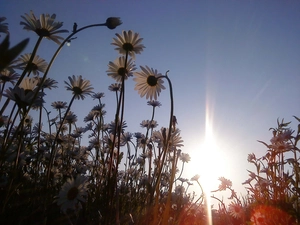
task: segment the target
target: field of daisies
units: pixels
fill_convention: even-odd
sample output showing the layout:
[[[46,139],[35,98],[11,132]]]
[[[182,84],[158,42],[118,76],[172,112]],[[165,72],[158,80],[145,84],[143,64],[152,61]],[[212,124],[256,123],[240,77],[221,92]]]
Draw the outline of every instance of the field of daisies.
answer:
[[[0,17],[0,170],[0,224],[64,224],[77,225],[81,224],[122,225],[138,224],[161,225],[295,225],[300,223],[300,154],[298,142],[300,138],[300,119],[295,116],[292,124],[299,128],[292,131],[290,122],[278,120],[274,128],[270,128],[270,141],[260,143],[266,147],[266,155],[257,156],[252,153],[248,155],[248,162],[254,165],[244,183],[248,195],[238,197],[230,180],[223,177],[219,178],[220,184],[217,190],[213,190],[209,193],[204,193],[198,174],[190,179],[182,177],[184,165],[191,160],[190,156],[182,151],[183,143],[173,109],[174,104],[172,83],[167,71],[163,74],[148,66],[139,66],[138,70],[133,60],[145,47],[139,34],[130,30],[112,36],[112,44],[118,55],[114,61],[109,62],[106,73],[113,82],[108,88],[109,94],[115,95],[115,109],[113,115],[114,121],[107,121],[105,92],[95,92],[89,80],[81,76],[70,76],[65,79],[65,91],[73,93],[71,99],[52,102],[50,109],[45,107],[45,95],[55,91],[58,82],[48,76],[51,67],[63,46],[75,38],[75,34],[90,28],[102,26],[112,30],[122,24],[120,18],[110,17],[104,23],[78,27],[75,23],[72,31],[62,29],[63,23],[56,21],[56,15],[42,14],[38,17],[31,11],[22,15],[20,25],[24,30],[37,33],[36,43],[30,54],[23,54],[23,50],[27,46],[29,39],[24,40],[14,46],[10,46],[9,26],[5,21],[6,17]],[[124,112],[125,104],[125,86],[128,79],[132,79],[135,83],[134,91],[147,101],[151,117],[136,122],[142,127],[144,132],[128,131]],[[162,106],[158,99],[161,91],[169,92],[170,99],[169,120],[165,126],[159,128],[155,117],[157,108]],[[83,101],[91,97],[96,103],[84,118],[79,118],[72,109],[74,101]],[[39,48],[45,40],[57,43],[57,49],[49,63],[38,56]],[[230,195],[226,201],[217,197],[214,193],[228,191]],[[219,204],[212,208],[207,202],[208,197],[216,200]],[[191,185],[198,188],[198,193],[190,191]],[[86,126],[78,127],[78,121],[83,121]]]

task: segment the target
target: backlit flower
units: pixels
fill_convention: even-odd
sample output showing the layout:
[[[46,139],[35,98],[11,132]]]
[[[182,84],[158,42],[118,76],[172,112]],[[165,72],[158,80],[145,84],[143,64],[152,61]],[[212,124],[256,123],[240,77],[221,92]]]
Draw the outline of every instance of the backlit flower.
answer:
[[[157,121],[153,120],[152,121],[148,120],[143,120],[140,124],[140,125],[142,128],[146,128],[148,129],[152,128],[152,129],[157,127],[158,126]]]
[[[116,34],[117,38],[113,38],[114,42],[111,44],[117,46],[115,49],[115,50],[119,51],[120,54],[124,54],[125,56],[126,52],[133,58],[135,58],[135,54],[140,54],[145,46],[141,44],[141,42],[143,39],[144,38],[140,38],[138,33],[133,33],[133,31],[129,30],[128,32],[124,31],[123,31],[121,35],[120,34]]]
[[[115,92],[120,91],[121,87],[121,84],[119,83],[113,83],[115,84],[111,84],[108,88],[109,90]]]
[[[160,102],[155,100],[150,100],[152,101],[148,101],[147,104],[147,105],[155,107],[160,107],[161,105],[161,103]]]
[[[94,92],[92,92],[93,88],[91,85],[89,80],[87,80],[83,79],[81,75],[80,75],[76,77],[75,76],[74,74],[71,78],[70,75],[68,78],[70,82],[70,85],[69,83],[65,81],[65,84],[68,85],[64,87],[68,88],[66,89],[72,91],[76,99],[80,99],[81,97],[82,101],[85,97],[85,95],[90,95]]]
[[[134,80],[136,84],[134,89],[137,90],[141,97],[144,97],[146,94],[146,99],[151,99],[149,100],[155,99],[156,101],[162,89],[166,89],[163,85],[163,80],[159,78],[160,76],[161,78],[162,74],[152,68],[150,69],[148,66],[144,67],[140,66],[140,67],[142,71],[140,72],[136,72],[134,73],[135,77]]]
[[[184,153],[180,154],[180,157],[179,157],[182,162],[184,163],[188,163],[191,159],[190,155],[186,153]]]
[[[198,181],[200,177],[201,176],[197,174],[195,175],[191,178],[191,181]]]
[[[57,85],[55,84],[59,83],[55,80],[50,78],[46,78],[43,83],[42,85],[42,89],[49,89],[51,90],[53,88],[57,88]],[[40,84],[42,80],[43,79],[39,79],[39,84],[37,85],[41,85]]]
[[[223,177],[220,177],[219,179],[221,182],[220,186],[219,184],[219,189],[220,191],[225,190],[228,188],[231,188],[232,184],[233,183],[229,180]]]
[[[40,72],[44,73],[46,70],[48,66],[48,64],[45,60],[41,58],[37,55],[35,55],[32,61],[28,66],[28,70],[34,74],[35,75],[39,75],[39,71]],[[22,55],[13,63],[17,64],[12,67],[20,69],[24,70],[29,62],[31,57],[31,54],[27,54],[29,53]]]
[[[160,131],[154,131],[152,135],[153,140],[157,143],[158,143],[158,147],[160,148],[164,147],[164,143],[168,140],[168,134],[169,129],[162,127]],[[175,149],[179,148],[183,146],[183,141],[180,135],[180,131],[179,129],[175,129],[177,130],[171,132],[171,135],[169,141],[169,150],[171,151]]]
[[[75,114],[71,111],[69,111],[65,118],[65,121],[63,122],[70,124],[75,124],[73,123],[77,122],[77,115]]]
[[[15,88],[11,88],[7,89],[5,94],[2,95],[14,101],[18,104],[19,107],[23,108],[27,106],[33,101],[35,93],[34,91],[27,90],[26,92],[25,89],[24,89],[18,86],[13,87]],[[35,100],[37,103],[41,101],[41,98],[43,94],[42,92],[39,92],[36,99]]]
[[[229,214],[235,218],[237,219],[242,218],[244,213],[243,208],[240,204],[233,202],[231,202],[228,207]]]
[[[52,14],[51,18],[49,14],[42,14],[40,15],[40,19],[37,19],[34,14],[33,11],[30,11],[30,15],[29,15],[25,13],[25,16],[21,16],[25,21],[26,22],[21,21],[19,25],[24,25],[23,29],[30,31],[34,31],[35,33],[41,37],[43,37],[51,40],[55,42],[60,45],[62,43],[59,41],[65,39],[55,34],[61,33],[65,33],[69,31],[67,30],[58,30],[62,27],[63,23],[64,22],[55,22],[56,14]]]
[[[9,34],[8,27],[8,23],[2,23],[5,19],[6,21],[6,17],[0,17],[0,33],[4,33]]]
[[[125,57],[123,56],[118,58],[113,62],[109,62],[108,67],[110,68],[106,71],[108,75],[109,76],[110,76],[118,82],[122,82],[122,79],[126,80],[129,77],[133,75],[132,71],[133,71],[136,69],[134,63],[131,58],[127,61],[126,69],[125,66]]]
[[[20,84],[19,87],[24,89],[26,91],[31,90],[29,91],[33,91],[36,88],[38,83],[38,79],[34,78],[25,77]]]
[[[77,211],[81,209],[82,207],[81,203],[86,202],[87,192],[87,187],[88,185],[87,178],[83,176],[77,176],[76,179],[71,178],[67,180],[63,186],[62,187],[57,197],[56,203],[57,202],[63,212],[66,212],[68,209]]]
[[[97,92],[99,93],[94,93],[92,96],[93,100],[98,99],[99,99],[99,100],[105,96],[104,93],[103,93]]]
[[[59,110],[60,109],[66,109],[67,107],[67,102],[60,101],[56,101],[52,103],[51,106],[55,109]]]
[[[4,83],[11,82],[9,83],[14,84],[16,80],[17,81],[20,76],[12,70],[5,69],[0,72],[0,83]]]

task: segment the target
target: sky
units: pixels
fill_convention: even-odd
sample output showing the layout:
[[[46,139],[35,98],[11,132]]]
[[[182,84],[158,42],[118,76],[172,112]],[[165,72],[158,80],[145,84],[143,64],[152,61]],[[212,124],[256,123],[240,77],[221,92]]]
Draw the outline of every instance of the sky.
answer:
[[[300,1],[254,0],[219,0],[213,1],[185,0],[129,0],[123,1],[109,0],[21,0],[0,0],[0,16],[6,16],[11,36],[11,46],[28,37],[31,41],[23,53],[30,53],[37,39],[37,34],[22,29],[20,16],[32,10],[37,16],[43,13],[56,14],[56,20],[64,22],[63,28],[71,31],[74,22],[78,23],[78,28],[92,24],[105,22],[106,18],[113,16],[122,18],[123,24],[114,30],[110,30],[104,27],[90,29],[77,34],[77,39],[71,42],[71,46],[63,48],[49,72],[49,77],[58,80],[60,88],[46,96],[46,102],[71,99],[71,93],[66,93],[63,82],[70,75],[81,75],[92,82],[96,92],[105,92],[107,97],[107,111],[114,115],[114,105],[110,106],[112,97],[107,88],[114,80],[106,75],[107,63],[117,58],[118,54],[110,44],[115,34],[129,29],[140,34],[146,47],[141,55],[136,56],[135,65],[154,67],[163,74],[168,70],[173,87],[175,103],[174,111],[184,143],[182,151],[191,155],[193,159],[186,165],[184,174],[186,178],[190,178],[196,174],[200,174],[200,180],[205,177],[214,178],[208,181],[211,188],[219,186],[218,177],[223,176],[233,181],[233,187],[239,192],[246,193],[241,183],[248,179],[248,170],[255,170],[247,161],[248,153],[254,153],[259,157],[264,155],[267,149],[256,140],[268,142],[272,136],[269,128],[276,127],[278,118],[293,122],[294,130],[297,125],[293,115],[300,117],[299,95],[300,73]],[[134,81],[127,82],[125,118],[131,132],[138,132],[140,121],[150,119],[151,111],[145,98],[141,98],[134,89]],[[170,107],[169,87],[160,94],[159,100],[163,105],[157,109],[156,119],[160,126],[167,127]],[[48,40],[44,40],[37,54],[48,61],[57,48],[57,44]],[[83,118],[96,103],[92,100],[75,101],[72,109]],[[208,126],[214,141],[213,146],[207,149],[204,144]]]

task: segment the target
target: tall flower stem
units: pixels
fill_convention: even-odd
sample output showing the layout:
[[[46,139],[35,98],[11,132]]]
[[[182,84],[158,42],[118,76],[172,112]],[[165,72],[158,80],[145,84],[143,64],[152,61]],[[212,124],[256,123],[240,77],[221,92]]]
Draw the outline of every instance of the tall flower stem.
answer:
[[[122,79],[122,83],[121,87],[119,100],[117,106],[115,117],[115,123],[113,140],[111,148],[110,157],[109,169],[108,174],[108,201],[110,202],[108,210],[112,210],[114,195],[116,187],[117,182],[116,182],[118,170],[118,166],[120,149],[120,140],[122,128],[124,114],[125,88],[125,75],[123,75]],[[116,141],[116,137],[118,137],[117,152],[116,161],[116,165],[113,174],[112,178],[111,179],[112,168],[114,160],[114,149]],[[127,66],[128,55],[128,51],[126,51],[126,55],[124,65],[125,70]],[[120,112],[121,110],[121,116],[119,120],[119,118]],[[118,221],[118,218],[116,218],[116,221]],[[111,212],[108,213],[112,213],[112,211]]]
[[[161,175],[164,164],[169,147],[172,129],[173,112],[174,108],[173,90],[171,81],[167,75],[168,71],[167,70],[166,75],[158,77],[158,79],[160,79],[165,78],[168,82],[170,90],[170,100],[171,104],[170,109],[170,117],[168,134],[166,142],[164,142],[163,154],[162,159],[159,165],[159,170],[155,184],[155,190],[154,188],[156,195],[155,200],[154,215],[154,219],[152,224],[158,224],[158,220],[157,215],[158,217],[159,201],[159,195],[160,197],[159,189],[161,177]],[[163,223],[161,224],[167,224],[169,213],[168,202],[170,201],[171,195],[170,197],[168,193],[168,201],[166,207],[166,211],[164,212],[163,219]],[[170,185],[169,188],[172,189],[172,185]],[[169,183],[173,183],[172,181]]]

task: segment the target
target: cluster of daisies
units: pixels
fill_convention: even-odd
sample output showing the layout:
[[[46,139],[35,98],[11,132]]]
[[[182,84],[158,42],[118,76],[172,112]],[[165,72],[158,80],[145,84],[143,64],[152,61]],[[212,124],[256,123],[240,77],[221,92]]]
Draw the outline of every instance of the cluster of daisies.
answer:
[[[51,103],[52,111],[46,108],[45,93],[57,88],[57,81],[47,76],[51,65],[36,54],[39,45],[44,38],[54,41],[61,48],[66,40],[57,34],[69,32],[61,29],[63,23],[55,21],[56,15],[43,14],[38,18],[32,12],[21,17],[24,21],[20,23],[26,31],[34,31],[39,37],[36,47],[33,52],[24,54],[11,61],[7,67],[1,71],[0,79],[1,85],[1,128],[0,132],[1,148],[0,160],[1,166],[1,199],[4,203],[4,211],[21,210],[25,213],[26,204],[30,201],[30,207],[26,209],[33,212],[40,207],[40,203],[45,206],[44,211],[54,204],[58,208],[59,215],[63,215],[73,223],[80,220],[79,213],[88,211],[93,218],[109,223],[110,219],[101,218],[107,213],[107,205],[112,204],[110,210],[115,210],[116,198],[119,204],[127,205],[129,201],[136,202],[131,206],[123,209],[118,213],[126,215],[130,214],[134,215],[132,219],[137,220],[138,214],[143,211],[140,206],[153,203],[154,187],[160,186],[162,198],[165,198],[170,188],[172,163],[188,163],[190,159],[189,155],[181,152],[183,142],[173,116],[168,127],[158,128],[158,122],[154,120],[156,108],[161,107],[161,103],[157,99],[162,89],[166,89],[163,85],[163,75],[156,70],[147,66],[141,66],[141,72],[133,72],[137,69],[134,64],[135,55],[141,53],[145,48],[139,35],[130,30],[117,34],[112,44],[120,55],[114,62],[109,62],[107,72],[108,76],[114,79],[115,83],[107,87],[111,92],[115,93],[117,102],[116,119],[110,122],[105,121],[107,114],[104,101],[105,94],[101,92],[95,93],[90,81],[85,79],[81,76],[69,76],[65,84],[66,90],[72,92],[72,99],[68,102],[59,100]],[[151,107],[151,119],[141,121],[140,125],[143,132],[128,133],[122,110],[125,80],[134,75],[135,88],[141,96],[149,100],[147,104]],[[76,113],[71,110],[75,100],[84,100],[89,96],[98,102],[83,119],[85,126],[78,126],[79,120]],[[179,201],[182,196],[188,201],[188,194],[182,190],[185,182],[180,183],[182,172],[177,175],[174,189]],[[111,29],[121,24],[120,18],[109,18],[103,25]],[[7,24],[1,23],[0,32],[8,31]],[[19,219],[26,221],[27,217],[21,213]],[[2,23],[6,18],[1,18]]]
[[[68,101],[58,100],[51,103],[52,113],[46,106],[45,96],[48,91],[57,88],[57,82],[47,75],[56,56],[56,53],[49,63],[36,54],[43,38],[48,39],[59,45],[57,53],[74,34],[91,27],[102,26],[113,29],[122,24],[120,18],[114,17],[108,18],[105,23],[91,25],[81,28],[74,27],[72,32],[66,39],[58,35],[69,31],[61,29],[63,23],[55,21],[56,15],[42,14],[37,18],[32,11],[22,17],[20,24],[26,30],[35,32],[39,37],[32,53],[26,53],[14,58],[11,54],[18,47],[10,49],[4,41],[0,47],[0,66],[8,64],[0,72],[0,100],[1,104],[0,123],[0,198],[1,206],[0,221],[6,224],[30,224],[34,223],[47,224],[175,224],[207,224],[212,220],[214,225],[223,224],[297,224],[300,212],[299,150],[297,146],[300,129],[294,137],[294,131],[287,127],[290,123],[278,123],[278,128],[273,130],[273,137],[269,145],[263,142],[268,148],[268,153],[259,159],[253,154],[249,154],[248,161],[255,165],[257,173],[250,172],[250,178],[244,182],[248,187],[249,195],[241,199],[234,190],[231,181],[223,177],[219,178],[220,186],[211,192],[213,198],[219,202],[218,208],[208,212],[207,200],[198,174],[188,180],[182,176],[184,165],[190,161],[191,157],[182,151],[183,143],[173,111],[173,96],[171,83],[167,75],[163,75],[157,70],[147,66],[140,66],[140,71],[136,71],[135,57],[144,50],[143,39],[136,33],[130,30],[117,34],[112,43],[119,55],[115,60],[108,63],[107,75],[115,81],[107,88],[116,98],[116,111],[109,114],[106,109],[104,92],[95,92],[89,80],[73,75],[64,83],[66,90],[72,92],[72,98]],[[151,117],[140,122],[141,131],[129,132],[124,116],[125,94],[125,85],[132,76],[135,83],[135,89],[141,97],[145,97],[152,113]],[[158,97],[164,88],[164,79],[168,80],[171,99],[170,119],[167,125],[159,128],[155,117],[157,108],[161,107]],[[81,121],[72,109],[75,100],[85,100],[88,96],[98,102]],[[222,200],[212,194],[228,190],[230,202],[227,206]],[[9,34],[5,16],[0,18],[0,33]],[[200,194],[190,193],[190,188],[194,185],[198,185]],[[107,121],[111,114],[115,116],[113,121]],[[83,120],[85,126],[79,126]]]

